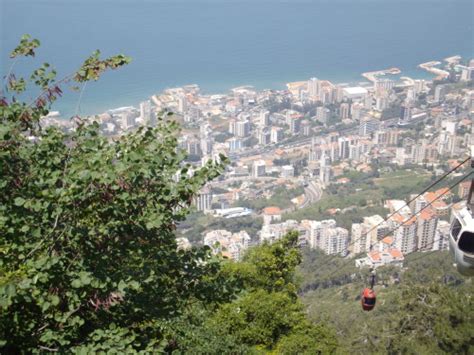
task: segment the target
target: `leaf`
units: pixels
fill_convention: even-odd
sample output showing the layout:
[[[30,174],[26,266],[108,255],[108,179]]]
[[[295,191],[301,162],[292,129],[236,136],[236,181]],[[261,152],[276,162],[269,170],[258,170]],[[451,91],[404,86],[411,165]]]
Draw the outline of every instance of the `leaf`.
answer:
[[[15,197],[14,204],[17,206],[23,206],[26,201],[25,199],[21,197],[17,197],[16,199]]]

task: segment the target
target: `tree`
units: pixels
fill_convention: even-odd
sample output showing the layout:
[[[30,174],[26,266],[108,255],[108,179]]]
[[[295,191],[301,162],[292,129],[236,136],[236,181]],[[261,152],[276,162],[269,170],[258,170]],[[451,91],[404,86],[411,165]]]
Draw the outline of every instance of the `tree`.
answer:
[[[223,270],[224,274],[233,276],[240,281],[243,289],[242,295],[235,301],[222,305],[208,323],[211,328],[220,330],[221,336],[230,336],[236,339],[237,343],[244,344],[255,350],[274,350],[278,353],[310,353],[333,352],[337,346],[336,337],[330,328],[322,324],[313,325],[307,320],[303,305],[296,296],[295,268],[301,261],[301,255],[297,245],[298,237],[298,232],[291,232],[273,244],[267,244],[251,249],[242,262],[238,263],[228,263]]]
[[[205,183],[221,173],[227,160],[223,156],[188,176],[188,167],[183,162],[187,155],[177,145],[178,125],[162,116],[156,128],[143,127],[112,142],[99,134],[99,124],[76,118],[76,129],[71,133],[65,133],[56,128],[42,129],[40,119],[49,112],[52,103],[61,96],[62,85],[67,82],[83,83],[98,79],[105,70],[114,69],[129,63],[130,59],[122,55],[101,59],[98,51],[86,59],[77,72],[56,82],[56,72],[46,63],[33,72],[30,79],[41,91],[33,102],[25,102],[21,98],[27,87],[27,80],[7,74],[5,91],[0,100],[0,244],[0,344],[5,352],[74,351],[90,352],[111,350],[123,352],[141,351],[156,352],[170,346],[164,336],[164,323],[179,316],[190,302],[217,303],[231,299],[235,291],[232,280],[221,277],[219,260],[211,256],[209,249],[177,250],[174,231],[176,224],[188,214],[192,198]],[[39,44],[38,40],[25,36],[11,54],[11,58],[33,57]]]

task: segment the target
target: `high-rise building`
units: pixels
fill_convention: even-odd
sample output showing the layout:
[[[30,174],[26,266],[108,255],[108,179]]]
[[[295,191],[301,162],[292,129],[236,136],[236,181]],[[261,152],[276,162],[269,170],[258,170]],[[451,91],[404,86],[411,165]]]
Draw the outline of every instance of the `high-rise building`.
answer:
[[[343,119],[348,119],[349,117],[350,111],[350,107],[349,103],[342,103],[340,106],[340,118]]]
[[[212,198],[212,194],[209,188],[208,187],[204,187],[197,195],[194,199],[194,203],[198,211],[206,211],[211,209]]]
[[[250,133],[250,125],[249,121],[245,120],[243,121],[237,121],[236,124],[236,128],[235,135],[239,137],[248,137]]]
[[[230,152],[234,152],[238,150],[242,149],[243,145],[242,139],[236,137],[230,138],[232,139],[227,140],[227,142],[229,149]]]
[[[319,178],[321,182],[325,185],[329,184],[331,176],[331,169],[329,157],[327,156],[323,153],[320,160],[320,169]]]
[[[187,111],[187,100],[185,96],[184,95],[180,95],[178,98],[178,103],[177,108],[178,112],[183,114],[184,113]]]
[[[362,111],[364,109],[364,105],[362,103],[356,102],[351,105],[351,109],[350,109],[353,120],[358,121],[360,120]]]
[[[309,97],[312,99],[318,99],[320,95],[320,84],[318,79],[313,77],[307,82],[308,90]]]
[[[389,229],[389,226],[380,215],[373,215],[372,217],[364,217],[362,224],[356,223],[352,224],[351,236],[352,250],[352,254],[357,254],[363,252],[368,252],[372,250],[374,245],[375,245],[385,236]]]
[[[154,126],[157,124],[156,115],[152,110],[151,102],[152,101],[148,100],[140,103],[139,107],[140,109],[140,115],[139,117],[143,125]]]
[[[259,115],[259,125],[262,127],[266,127],[269,125],[270,121],[270,112],[268,111],[261,111]]]
[[[201,151],[200,140],[193,138],[191,138],[186,141],[186,148],[189,155],[201,156]]]
[[[300,124],[301,122],[300,117],[291,117],[290,122],[290,132],[293,134],[295,134],[299,132],[300,130]]]
[[[404,103],[401,108],[400,117],[399,121],[405,123],[410,121],[412,117],[412,108],[410,103]]]
[[[272,127],[271,130],[271,141],[272,143],[276,143],[280,142],[283,138],[283,130],[279,127]]]
[[[309,121],[305,119],[305,120],[302,121],[300,127],[301,133],[305,136],[309,136],[311,132],[311,125]]]
[[[394,235],[395,244],[396,248],[400,250],[404,254],[411,253],[416,249],[417,241],[417,222],[416,217],[406,216],[408,217],[402,217],[402,221],[406,222],[402,226],[402,222],[398,223],[399,227],[395,230]]]
[[[323,106],[319,106],[321,107],[317,107],[316,112],[316,119],[322,123],[326,123],[329,116],[329,110]]]
[[[260,145],[266,145],[270,143],[271,135],[270,131],[266,128],[262,128],[264,129],[259,129],[257,132],[257,137]]]
[[[252,176],[255,178],[265,176],[266,172],[266,164],[264,160],[257,160],[253,162],[252,169]]]
[[[347,253],[348,238],[349,234],[347,230],[336,226],[336,221],[332,220],[314,221],[309,221],[309,246],[314,249],[317,248],[322,250],[329,255],[337,254],[346,255]]]
[[[463,81],[469,81],[474,80],[474,66],[461,66],[461,75],[460,80]]]
[[[122,129],[127,130],[135,126],[136,121],[135,120],[135,114],[134,116],[133,112],[128,111],[125,111],[121,113],[120,112],[121,121],[121,125]]]
[[[436,232],[438,220],[438,218],[432,210],[427,208],[420,212],[417,218],[417,251],[425,251],[432,250]]]
[[[435,88],[434,96],[434,100],[435,102],[439,102],[443,101],[446,94],[446,86],[442,85],[437,85]]]

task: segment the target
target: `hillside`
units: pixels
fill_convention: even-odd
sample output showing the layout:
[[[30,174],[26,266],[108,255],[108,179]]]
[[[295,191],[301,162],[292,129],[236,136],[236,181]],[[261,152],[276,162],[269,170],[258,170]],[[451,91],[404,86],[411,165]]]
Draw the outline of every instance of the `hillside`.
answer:
[[[328,257],[317,252],[305,250],[303,260],[298,272],[301,282],[301,287],[308,290],[299,294],[307,309],[307,314],[312,321],[326,323],[337,330],[337,336],[339,343],[338,353],[399,353],[472,353],[474,337],[472,330],[474,325],[472,295],[474,291],[472,280],[459,275],[453,267],[450,255],[446,252],[416,253],[409,255],[402,270],[392,267],[378,268],[376,283],[377,303],[375,309],[370,312],[363,312],[360,303],[360,293],[363,288],[368,286],[368,274],[353,267],[338,270],[336,275],[345,275],[345,277],[336,276],[333,282],[338,284],[331,286],[325,277],[343,262],[338,257],[332,269],[328,267]],[[318,287],[309,291],[310,286]]]

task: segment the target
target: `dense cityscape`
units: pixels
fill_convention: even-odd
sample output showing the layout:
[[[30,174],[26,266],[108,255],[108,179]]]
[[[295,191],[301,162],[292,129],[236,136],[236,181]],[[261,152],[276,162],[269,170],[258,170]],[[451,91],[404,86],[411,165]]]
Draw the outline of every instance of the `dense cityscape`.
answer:
[[[194,200],[196,212],[188,218],[196,223],[184,223],[178,230],[178,243],[183,249],[197,243],[211,246],[214,252],[238,261],[250,246],[277,240],[292,230],[299,231],[299,244],[319,249],[330,255],[357,257],[353,262],[358,266],[403,265],[404,256],[415,251],[447,250],[449,228],[449,210],[468,195],[469,181],[464,182],[455,192],[446,187],[428,192],[407,203],[429,178],[439,176],[456,165],[474,142],[472,115],[474,108],[474,59],[467,62],[458,55],[439,62],[422,63],[419,67],[437,76],[432,81],[401,76],[398,68],[371,72],[362,74],[368,80],[357,85],[337,84],[316,78],[287,84],[287,90],[268,90],[258,91],[246,86],[233,89],[227,94],[204,95],[197,85],[168,89],[135,107],[123,107],[95,116],[104,134],[114,137],[144,124],[156,125],[162,111],[171,111],[183,127],[179,146],[188,153],[188,162],[195,167],[202,166],[224,154],[231,162],[223,176],[207,185]],[[61,120],[58,112],[52,112],[44,121],[69,127],[67,121]],[[341,201],[331,206],[331,195],[354,197],[345,205]],[[400,183],[409,189],[393,191]]]

